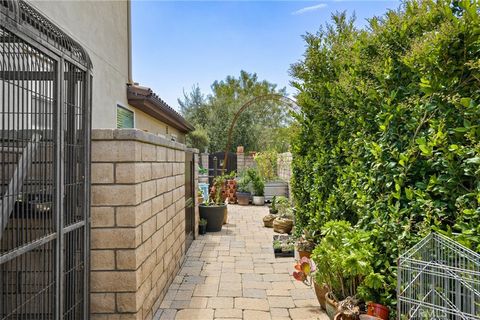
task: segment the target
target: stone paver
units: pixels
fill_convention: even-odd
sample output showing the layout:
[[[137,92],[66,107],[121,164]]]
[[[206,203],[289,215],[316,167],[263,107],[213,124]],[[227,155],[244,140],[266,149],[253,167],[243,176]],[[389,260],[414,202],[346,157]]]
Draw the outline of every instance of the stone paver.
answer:
[[[267,207],[244,206],[230,205],[228,209],[229,215],[229,223],[223,226],[222,231],[201,236],[193,242],[188,252],[183,266],[167,292],[156,315],[161,319],[213,319],[217,320],[252,319],[256,320],[267,319],[313,319],[328,320],[327,315],[321,310],[313,290],[294,280],[291,275],[295,261],[293,258],[274,258],[272,246],[273,229],[263,228],[262,217],[268,213]]]

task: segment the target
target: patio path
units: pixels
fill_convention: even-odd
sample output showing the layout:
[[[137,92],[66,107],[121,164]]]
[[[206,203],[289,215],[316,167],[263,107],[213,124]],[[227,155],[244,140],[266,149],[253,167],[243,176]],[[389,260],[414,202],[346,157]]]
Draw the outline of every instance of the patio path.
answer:
[[[295,281],[291,275],[295,259],[291,258],[274,258],[272,246],[273,229],[263,228],[262,217],[269,212],[267,207],[241,206],[232,205],[228,206],[229,224],[223,226],[222,231],[201,236],[193,242],[187,254],[185,262],[179,273],[170,287],[154,319],[253,319],[257,320],[270,319],[329,319],[321,310],[313,289]]]

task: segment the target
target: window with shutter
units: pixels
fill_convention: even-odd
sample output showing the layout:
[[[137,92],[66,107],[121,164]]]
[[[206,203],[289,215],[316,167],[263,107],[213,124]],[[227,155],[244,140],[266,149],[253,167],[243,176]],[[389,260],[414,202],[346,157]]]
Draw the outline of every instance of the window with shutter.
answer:
[[[117,128],[134,128],[134,112],[126,108],[119,105],[117,105]]]

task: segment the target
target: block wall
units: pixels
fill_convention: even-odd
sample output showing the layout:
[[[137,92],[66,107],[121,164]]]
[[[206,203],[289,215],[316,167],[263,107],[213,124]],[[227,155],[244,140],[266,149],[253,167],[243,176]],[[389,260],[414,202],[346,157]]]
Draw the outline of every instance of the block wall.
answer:
[[[92,132],[92,155],[91,268],[90,280],[91,300],[91,319],[151,319],[158,308],[168,288],[179,269],[185,256],[185,154],[187,150],[184,145],[135,129],[99,129]],[[199,224],[197,207],[195,226]]]

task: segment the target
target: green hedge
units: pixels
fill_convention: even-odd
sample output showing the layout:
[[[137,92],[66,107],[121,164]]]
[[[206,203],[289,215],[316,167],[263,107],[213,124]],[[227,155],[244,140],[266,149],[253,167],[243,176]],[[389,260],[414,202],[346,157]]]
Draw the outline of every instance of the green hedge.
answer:
[[[316,34],[306,34],[305,39],[307,48],[303,59],[291,67],[299,93],[297,99],[303,112],[299,119],[301,127],[293,143],[293,191],[297,206],[297,225],[301,228],[319,229],[329,220],[343,219],[352,222],[358,228],[372,231],[372,242],[380,252],[375,268],[388,278],[381,301],[393,307],[395,303],[396,261],[399,254],[433,229],[449,233],[461,233],[455,238],[474,250],[480,251],[480,35],[479,3],[467,1],[442,2],[426,1],[418,2],[406,1],[400,9],[369,21],[369,28],[359,31],[345,14],[334,15],[332,23]]]

